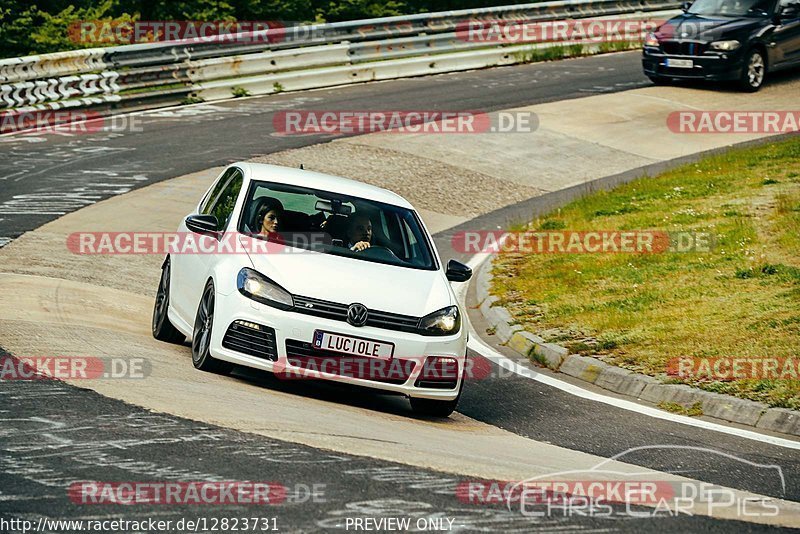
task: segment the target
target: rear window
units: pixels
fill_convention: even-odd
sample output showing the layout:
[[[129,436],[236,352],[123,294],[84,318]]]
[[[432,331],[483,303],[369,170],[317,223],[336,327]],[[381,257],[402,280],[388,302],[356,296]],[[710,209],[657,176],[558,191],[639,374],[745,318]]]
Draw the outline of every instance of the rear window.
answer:
[[[408,209],[361,198],[302,187],[264,182],[253,182],[248,192],[239,226],[240,232],[299,248],[360,260],[426,270],[437,270],[430,242],[415,212]]]

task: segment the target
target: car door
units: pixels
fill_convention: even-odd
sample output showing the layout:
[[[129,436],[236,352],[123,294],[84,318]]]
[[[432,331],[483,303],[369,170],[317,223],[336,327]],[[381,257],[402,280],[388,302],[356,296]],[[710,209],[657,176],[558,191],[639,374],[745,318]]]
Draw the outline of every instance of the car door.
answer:
[[[175,254],[171,257],[172,273],[171,301],[175,310],[189,325],[193,325],[196,311],[215,255],[202,253]],[[224,173],[199,206],[199,214],[216,216],[221,230],[227,228],[243,183],[243,172],[237,168],[231,168]],[[198,245],[198,251],[213,250],[218,242],[217,238],[205,235],[192,234],[183,221],[178,232],[187,239],[194,239]]]
[[[800,0],[781,0],[778,5],[777,11],[779,23],[773,35],[773,41],[778,51],[778,62],[775,67],[786,67],[800,63]]]

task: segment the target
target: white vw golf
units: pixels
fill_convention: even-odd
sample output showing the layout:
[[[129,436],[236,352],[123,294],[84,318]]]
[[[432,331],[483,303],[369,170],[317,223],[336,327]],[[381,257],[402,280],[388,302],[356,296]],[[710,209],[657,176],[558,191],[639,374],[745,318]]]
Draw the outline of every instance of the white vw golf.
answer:
[[[192,341],[192,361],[197,369],[225,374],[236,364],[273,372],[280,377],[335,380],[409,396],[415,412],[446,417],[455,409],[462,389],[466,362],[467,329],[450,282],[466,282],[472,275],[470,268],[452,259],[444,269],[430,235],[412,206],[399,195],[367,184],[299,169],[244,163],[229,166],[206,193],[193,213],[182,222],[177,233],[197,241],[191,253],[170,253],[164,261],[151,325],[155,339],[172,342]]]

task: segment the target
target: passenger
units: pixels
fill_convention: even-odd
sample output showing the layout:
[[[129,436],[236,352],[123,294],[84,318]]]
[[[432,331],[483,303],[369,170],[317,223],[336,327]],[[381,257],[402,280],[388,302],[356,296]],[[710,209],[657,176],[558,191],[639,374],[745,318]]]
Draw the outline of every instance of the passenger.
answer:
[[[362,214],[353,216],[350,220],[347,229],[347,247],[354,251],[358,252],[371,248],[372,233],[372,224],[368,216]]]
[[[277,233],[284,210],[283,206],[279,200],[272,198],[267,198],[259,209],[256,219],[257,228],[260,234],[265,236]]]

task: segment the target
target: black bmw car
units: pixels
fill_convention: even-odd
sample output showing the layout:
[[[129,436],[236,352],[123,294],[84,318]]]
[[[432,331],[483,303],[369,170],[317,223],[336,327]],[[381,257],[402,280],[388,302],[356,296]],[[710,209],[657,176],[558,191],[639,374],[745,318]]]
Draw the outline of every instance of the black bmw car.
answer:
[[[800,0],[698,0],[683,5],[684,13],[671,19],[647,36],[643,52],[643,66],[645,74],[655,83],[659,84],[675,79],[735,80],[745,91],[756,92],[762,85],[767,73],[800,65]]]

